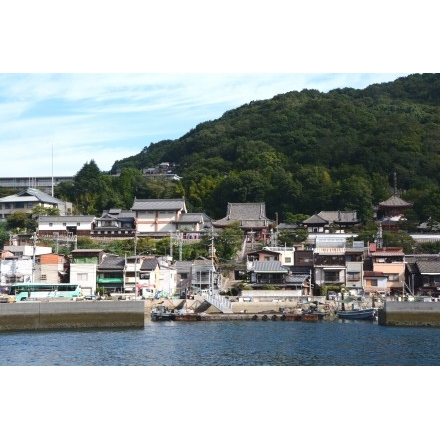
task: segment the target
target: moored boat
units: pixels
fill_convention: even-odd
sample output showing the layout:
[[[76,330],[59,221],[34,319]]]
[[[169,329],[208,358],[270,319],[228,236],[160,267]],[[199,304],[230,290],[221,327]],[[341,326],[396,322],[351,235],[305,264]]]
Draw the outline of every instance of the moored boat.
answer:
[[[364,309],[341,310],[338,310],[337,313],[338,317],[342,319],[361,320],[374,320],[376,316],[376,309],[374,308],[366,308]]]
[[[166,321],[174,320],[176,319],[176,315],[173,310],[171,310],[167,307],[162,305],[158,305],[158,306],[152,309],[150,314],[152,322],[153,321],[163,321],[168,320]]]

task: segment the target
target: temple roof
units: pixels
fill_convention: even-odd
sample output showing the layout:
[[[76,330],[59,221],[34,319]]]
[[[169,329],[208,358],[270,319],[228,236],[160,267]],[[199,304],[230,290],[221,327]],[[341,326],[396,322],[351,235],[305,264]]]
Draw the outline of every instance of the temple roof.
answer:
[[[392,195],[390,198],[385,201],[379,203],[379,208],[410,208],[414,205],[413,204],[405,201],[396,195]]]

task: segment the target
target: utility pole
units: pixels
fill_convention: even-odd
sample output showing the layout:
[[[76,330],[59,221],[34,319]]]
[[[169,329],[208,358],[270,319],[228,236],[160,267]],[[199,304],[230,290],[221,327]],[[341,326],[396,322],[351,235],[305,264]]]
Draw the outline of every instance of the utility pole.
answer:
[[[32,237],[33,247],[32,270],[32,277],[31,282],[34,283],[35,264],[36,252],[36,248],[37,236],[35,232],[34,233]]]

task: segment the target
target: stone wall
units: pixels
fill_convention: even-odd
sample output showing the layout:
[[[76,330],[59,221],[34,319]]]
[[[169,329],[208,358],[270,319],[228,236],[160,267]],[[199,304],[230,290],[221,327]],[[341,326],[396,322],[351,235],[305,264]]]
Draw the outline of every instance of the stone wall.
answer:
[[[144,301],[70,301],[54,302],[36,302],[0,303],[0,331],[17,330],[39,330],[54,329],[126,327],[144,327],[145,322]]]
[[[387,301],[382,309],[378,309],[378,324],[388,326],[440,326],[440,302],[418,302]]]

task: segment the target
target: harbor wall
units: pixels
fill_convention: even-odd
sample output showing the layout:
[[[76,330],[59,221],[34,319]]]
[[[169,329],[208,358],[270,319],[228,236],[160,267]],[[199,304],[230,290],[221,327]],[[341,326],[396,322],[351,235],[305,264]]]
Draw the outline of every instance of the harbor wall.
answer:
[[[440,302],[408,302],[386,301],[383,308],[378,310],[378,324],[386,326],[440,326]]]
[[[84,301],[80,302],[70,301],[54,302],[34,302],[0,303],[0,331],[21,330],[73,329],[84,328],[134,327],[144,327],[145,321],[144,301]]]

